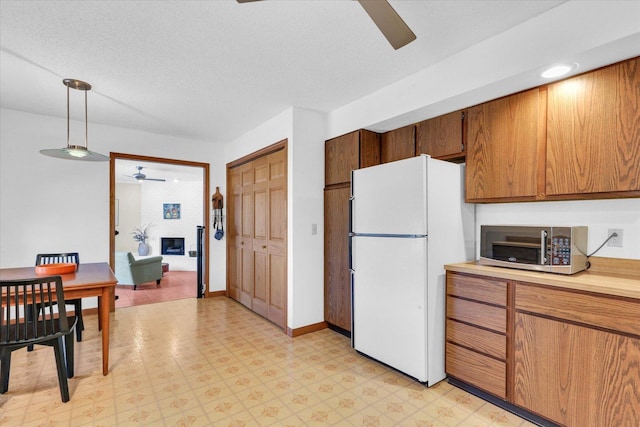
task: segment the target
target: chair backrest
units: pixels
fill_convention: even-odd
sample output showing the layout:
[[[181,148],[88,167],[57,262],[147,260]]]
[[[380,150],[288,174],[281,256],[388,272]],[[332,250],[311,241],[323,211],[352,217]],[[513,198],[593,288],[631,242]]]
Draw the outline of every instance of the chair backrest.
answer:
[[[60,275],[21,280],[8,280],[0,281],[0,345],[16,346],[25,343],[36,343],[41,340],[47,340],[69,333],[70,328],[64,304],[57,305],[58,315],[54,316],[52,302],[64,300],[64,294]],[[35,319],[28,319],[26,313],[38,313],[37,306],[42,306],[42,315]]]
[[[39,254],[37,254],[35,264],[36,266],[45,264],[62,263],[74,263],[78,266],[80,264],[78,252],[70,252],[68,253]]]

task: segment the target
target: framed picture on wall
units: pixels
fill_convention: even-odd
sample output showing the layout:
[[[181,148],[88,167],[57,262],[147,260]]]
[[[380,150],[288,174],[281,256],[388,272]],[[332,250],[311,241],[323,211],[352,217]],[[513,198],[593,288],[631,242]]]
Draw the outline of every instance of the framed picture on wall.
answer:
[[[168,204],[163,204],[163,218],[166,219],[180,219],[180,204],[176,203],[166,203]]]

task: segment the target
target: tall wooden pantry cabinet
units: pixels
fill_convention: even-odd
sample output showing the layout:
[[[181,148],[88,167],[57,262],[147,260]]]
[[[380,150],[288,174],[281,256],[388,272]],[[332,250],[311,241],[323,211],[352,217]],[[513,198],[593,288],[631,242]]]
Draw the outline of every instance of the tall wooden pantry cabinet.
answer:
[[[325,278],[325,321],[342,332],[349,334],[351,330],[351,297],[350,274],[348,262],[349,250],[349,203],[351,170],[380,164],[380,134],[365,130],[359,130],[348,134],[328,140],[325,144],[324,236],[325,240],[324,253],[325,264],[324,268]]]

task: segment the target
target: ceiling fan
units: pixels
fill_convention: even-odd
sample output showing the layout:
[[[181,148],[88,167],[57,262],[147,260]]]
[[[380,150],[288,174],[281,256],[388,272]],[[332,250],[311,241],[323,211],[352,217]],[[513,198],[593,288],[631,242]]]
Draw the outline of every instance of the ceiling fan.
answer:
[[[398,49],[406,45],[416,39],[416,35],[412,31],[392,7],[387,0],[357,0],[387,39],[394,49]],[[237,0],[238,3],[246,3],[262,0]]]
[[[167,181],[165,179],[147,178],[145,174],[141,173],[143,168],[144,167],[138,166],[135,168],[139,171],[130,176],[138,181],[159,181],[163,182]]]

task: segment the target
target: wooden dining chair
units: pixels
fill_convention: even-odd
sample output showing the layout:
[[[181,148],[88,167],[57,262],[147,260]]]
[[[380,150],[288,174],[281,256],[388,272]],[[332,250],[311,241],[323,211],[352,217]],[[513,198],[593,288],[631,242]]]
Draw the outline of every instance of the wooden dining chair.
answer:
[[[31,279],[19,280],[5,280],[0,282],[0,393],[4,395],[8,391],[11,356],[12,351],[31,345],[42,345],[53,346],[58,374],[58,378],[62,401],[66,402],[70,400],[67,378],[72,378],[74,373],[74,340],[73,333],[77,320],[75,316],[67,317],[65,304],[58,304],[58,312],[54,313],[53,307],[55,302],[64,300],[64,293],[60,276],[50,276]],[[28,319],[26,314],[29,310],[36,313],[43,312],[36,317]],[[41,309],[34,309],[36,304]]]
[[[80,264],[78,252],[71,252],[69,253],[39,254],[37,254],[35,264],[37,266],[45,264],[62,263],[74,263],[78,266]],[[71,299],[65,300],[65,304],[73,305],[75,314],[78,320],[76,328],[76,338],[78,342],[82,341],[82,331],[84,330],[84,326],[82,312],[82,301],[81,297],[76,299]]]

